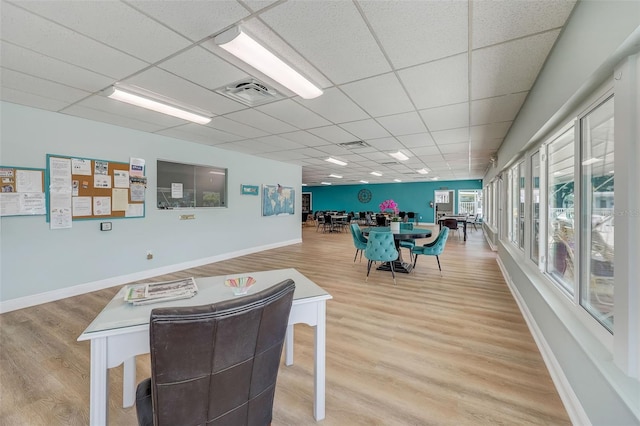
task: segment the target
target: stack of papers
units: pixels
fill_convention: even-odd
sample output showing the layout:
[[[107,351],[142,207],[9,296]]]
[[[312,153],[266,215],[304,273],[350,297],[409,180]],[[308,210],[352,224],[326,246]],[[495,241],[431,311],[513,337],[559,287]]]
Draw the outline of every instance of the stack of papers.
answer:
[[[190,298],[197,294],[198,290],[194,278],[188,278],[171,281],[152,283],[144,283],[131,285],[127,287],[124,297],[124,301],[136,305],[142,305],[154,303],[158,303],[172,300]]]

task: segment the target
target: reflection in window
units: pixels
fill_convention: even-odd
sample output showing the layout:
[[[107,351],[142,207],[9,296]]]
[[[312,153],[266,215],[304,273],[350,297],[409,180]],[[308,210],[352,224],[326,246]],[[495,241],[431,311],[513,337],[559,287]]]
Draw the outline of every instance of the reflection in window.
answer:
[[[574,279],[575,275],[574,266],[575,237],[574,230],[574,129],[572,128],[547,145],[548,166],[547,171],[547,197],[548,203],[546,272],[569,294],[573,296],[574,292]]]
[[[610,331],[613,331],[614,257],[614,99],[610,98],[581,119],[582,151],[581,157],[582,177],[582,237],[581,266],[582,274],[580,301],[581,305]]]
[[[531,206],[532,210],[531,231],[531,258],[537,265],[539,260],[539,231],[540,213],[539,209],[540,205],[540,159],[539,152],[535,152],[531,158],[532,182],[532,193]]]

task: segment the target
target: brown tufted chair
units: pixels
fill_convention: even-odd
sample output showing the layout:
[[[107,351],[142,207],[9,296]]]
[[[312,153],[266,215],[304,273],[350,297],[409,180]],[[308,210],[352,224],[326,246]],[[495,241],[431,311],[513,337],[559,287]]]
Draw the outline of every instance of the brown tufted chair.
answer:
[[[294,281],[288,279],[258,293],[210,305],[189,307],[159,308],[152,310],[150,322],[150,348],[152,377],[140,383],[136,393],[136,407],[139,425],[174,426],[206,425],[210,426],[229,425],[269,425],[272,419],[272,409],[278,370],[295,287]]]

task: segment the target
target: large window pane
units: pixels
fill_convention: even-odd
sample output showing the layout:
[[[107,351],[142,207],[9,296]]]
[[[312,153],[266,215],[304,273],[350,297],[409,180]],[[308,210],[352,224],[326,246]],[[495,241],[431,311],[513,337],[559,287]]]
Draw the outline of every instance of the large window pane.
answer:
[[[518,174],[518,233],[517,240],[518,246],[522,249],[524,249],[524,241],[525,219],[525,212],[524,208],[525,202],[525,174],[524,161],[517,166]]]
[[[540,205],[540,161],[539,152],[537,152],[531,156],[532,184],[532,194],[531,207],[532,211],[531,230],[531,258],[537,265],[539,260],[539,233],[540,213],[539,209]]]
[[[581,120],[582,150],[581,160],[582,168],[582,217],[582,258],[581,269],[583,270],[581,286],[580,304],[609,330],[613,332],[614,256],[614,99],[610,98],[591,112]]]
[[[548,166],[547,171],[547,190],[548,208],[547,233],[548,237],[546,271],[569,295],[574,295],[574,279],[575,275],[574,264],[575,237],[574,230],[574,129],[572,128],[547,145]]]

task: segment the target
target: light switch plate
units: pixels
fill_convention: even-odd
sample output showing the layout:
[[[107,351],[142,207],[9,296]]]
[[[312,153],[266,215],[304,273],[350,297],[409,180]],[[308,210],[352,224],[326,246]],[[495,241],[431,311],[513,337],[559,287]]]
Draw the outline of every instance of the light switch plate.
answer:
[[[111,231],[112,229],[112,222],[101,222],[100,225],[100,230],[103,231]]]

